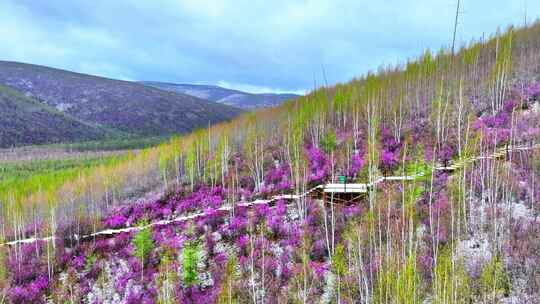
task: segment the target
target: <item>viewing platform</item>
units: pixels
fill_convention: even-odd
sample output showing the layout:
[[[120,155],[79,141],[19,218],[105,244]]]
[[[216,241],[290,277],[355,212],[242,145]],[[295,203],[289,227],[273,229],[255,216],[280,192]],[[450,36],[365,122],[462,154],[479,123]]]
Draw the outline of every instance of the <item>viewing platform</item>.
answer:
[[[330,184],[325,184],[323,188],[323,192],[328,193],[367,193],[368,191],[368,185],[364,183],[332,183]]]

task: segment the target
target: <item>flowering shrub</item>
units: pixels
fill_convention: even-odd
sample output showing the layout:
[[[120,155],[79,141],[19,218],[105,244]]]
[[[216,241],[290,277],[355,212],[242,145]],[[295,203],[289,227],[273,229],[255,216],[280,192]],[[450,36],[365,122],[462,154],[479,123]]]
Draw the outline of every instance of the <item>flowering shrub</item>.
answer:
[[[10,250],[7,260],[7,267],[10,271],[10,285],[12,286],[8,291],[8,297],[12,303],[45,303],[44,296],[49,287],[49,282],[47,272],[47,264],[43,262],[42,255],[46,244],[39,242],[34,244],[24,244],[20,246],[19,250],[14,249]]]
[[[358,151],[355,151],[351,157],[351,163],[348,175],[352,177],[356,176],[364,166],[365,165],[365,161],[363,153],[357,150]]]
[[[384,302],[385,297],[405,302],[405,298],[415,298],[418,302],[433,301],[450,302],[446,289],[469,287],[461,284],[471,278],[473,293],[487,295],[490,287],[503,294],[514,292],[513,282],[526,282],[527,293],[534,294],[538,289],[534,269],[539,263],[538,221],[534,217],[540,200],[538,152],[521,150],[519,156],[500,165],[495,160],[484,158],[480,165],[472,164],[460,174],[434,170],[422,161],[409,161],[409,157],[420,158],[423,151],[428,162],[448,162],[456,153],[454,130],[449,130],[442,146],[429,136],[431,121],[426,109],[419,109],[418,121],[404,122],[399,133],[407,134],[398,139],[390,128],[380,127],[378,169],[397,175],[412,175],[424,173],[423,178],[398,180],[386,179],[366,193],[337,194],[330,200],[321,200],[320,187],[301,199],[260,202],[247,206],[236,202],[267,198],[276,193],[294,193],[302,189],[292,189],[292,175],[306,188],[325,183],[336,173],[358,178],[366,164],[366,147],[355,147],[361,140],[359,130],[347,130],[353,123],[360,130],[366,121],[353,122],[342,113],[306,123],[328,125],[307,127],[300,138],[305,153],[306,167],[291,173],[291,166],[283,159],[289,159],[291,151],[279,145],[279,135],[261,145],[273,147],[271,152],[264,150],[257,162],[265,170],[253,170],[254,161],[237,152],[222,164],[230,167],[223,172],[223,179],[210,185],[198,180],[182,185],[182,180],[163,197],[140,200],[114,208],[97,221],[83,220],[72,223],[58,223],[57,235],[60,239],[54,246],[40,242],[11,249],[6,259],[8,301],[15,303],[71,302],[107,303],[234,303],[245,301],[277,303],[333,303]],[[511,133],[519,141],[535,142],[540,134],[539,116],[532,111],[521,113],[523,101],[538,98],[540,87],[536,85],[524,89],[523,97],[514,92],[499,112],[477,118],[473,127],[484,136],[480,144],[498,145],[509,142]],[[135,232],[126,232],[89,239],[74,239],[72,235],[103,227],[115,229],[174,218],[172,223],[155,225]],[[306,143],[316,139],[328,126],[341,131],[328,133],[320,141],[320,148]],[[14,227],[14,231],[28,233],[48,227],[40,223],[32,227]],[[208,172],[206,158],[214,153],[201,151],[201,172]],[[264,174],[262,184],[255,184],[252,170]],[[404,170],[395,170],[404,158],[408,162]],[[388,113],[381,113],[381,121],[389,125]],[[490,247],[501,248],[500,257],[490,251]],[[508,213],[501,203],[516,207]],[[426,294],[415,291],[418,285],[426,289]],[[182,222],[176,217],[188,215],[190,219]],[[414,144],[405,149],[405,137]],[[461,257],[468,271],[461,271]],[[418,95],[418,101],[430,98]],[[449,103],[449,115],[455,111]],[[495,221],[497,230],[489,230]],[[8,237],[16,234],[8,229]]]
[[[540,82],[536,81],[526,82],[516,83],[511,89],[511,94],[517,99],[521,101],[529,103],[540,100]]]
[[[382,150],[380,153],[380,160],[383,171],[387,172],[392,170],[399,165],[400,160],[401,148],[401,142],[395,139],[389,128],[381,127],[381,136]]]
[[[326,155],[319,149],[313,146],[305,146],[305,150],[309,165],[309,182],[317,182],[321,181],[327,177],[329,173],[330,169],[330,163]]]
[[[388,150],[383,150],[380,157],[381,163],[381,167],[382,165],[383,169],[388,171],[395,167],[399,164],[399,153],[396,151],[393,152]]]
[[[277,191],[281,191],[286,190],[291,188],[290,175],[290,168],[287,163],[283,163],[278,165],[275,167],[268,170],[264,178],[264,186],[261,192],[265,193],[271,193]]]
[[[43,297],[46,290],[47,290],[49,283],[47,276],[41,275],[34,280],[27,284],[14,287],[9,290],[8,295],[12,303],[46,303]]]
[[[128,220],[126,217],[121,214],[114,214],[108,218],[107,217],[104,221],[105,227],[110,228],[118,228],[122,227],[126,225]]]
[[[439,161],[440,161],[445,164],[447,164],[452,158],[454,154],[454,150],[451,145],[447,144],[446,144],[440,149],[439,154]]]

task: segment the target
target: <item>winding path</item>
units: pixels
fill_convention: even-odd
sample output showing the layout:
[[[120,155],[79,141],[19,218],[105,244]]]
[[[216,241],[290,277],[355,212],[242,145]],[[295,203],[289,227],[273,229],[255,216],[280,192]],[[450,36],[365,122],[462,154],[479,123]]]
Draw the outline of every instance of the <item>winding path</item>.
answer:
[[[74,235],[73,239],[77,240],[90,239],[100,236],[113,235],[121,233],[137,231],[155,226],[161,226],[195,219],[208,214],[204,212],[181,216],[171,219],[157,221],[143,226],[133,226],[117,229],[108,229],[82,236]],[[540,143],[527,145],[518,145],[510,147],[504,147],[497,149],[491,155],[471,157],[460,160],[449,166],[444,166],[438,165],[432,170],[449,171],[459,170],[468,164],[481,160],[496,159],[503,157],[509,153],[536,149],[540,149]],[[313,192],[319,190],[323,190],[330,185],[336,184],[325,184],[316,186],[301,194],[287,194],[277,195],[265,200],[261,199],[250,202],[241,202],[233,205],[235,208],[242,207],[251,207],[264,204],[271,204],[280,200],[296,200],[307,196]],[[360,185],[367,189],[385,181],[393,181],[414,180],[425,175],[422,172],[414,175],[378,177],[373,183],[357,184],[347,184],[350,185]],[[42,238],[30,238],[12,241],[0,244],[0,246],[11,246],[21,244],[26,244],[41,241],[49,242],[60,238],[52,236]],[[213,212],[221,213],[231,211],[233,206],[229,205],[214,209]]]

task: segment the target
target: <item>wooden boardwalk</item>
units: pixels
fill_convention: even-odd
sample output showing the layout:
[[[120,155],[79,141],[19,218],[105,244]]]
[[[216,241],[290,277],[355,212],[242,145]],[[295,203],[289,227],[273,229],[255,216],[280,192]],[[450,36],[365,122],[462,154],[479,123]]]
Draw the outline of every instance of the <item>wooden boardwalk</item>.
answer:
[[[331,183],[316,186],[301,194],[283,194],[274,196],[269,199],[261,199],[250,202],[241,202],[221,207],[212,211],[218,213],[226,213],[230,212],[235,208],[249,208],[258,205],[272,205],[281,200],[296,200],[307,197],[318,191],[324,194],[353,194],[360,195],[368,193],[370,188],[374,187],[378,184],[387,181],[412,181],[424,176],[426,174],[420,173],[414,175],[378,177],[371,183],[343,183],[339,184]],[[81,236],[73,235],[73,240],[80,240],[91,239],[103,236],[109,236],[117,234],[137,231],[156,226],[161,226],[195,219],[208,215],[204,212],[201,212],[188,215],[179,216],[174,218],[157,221],[144,226],[134,226],[117,229],[109,229]],[[523,145],[499,148],[493,153],[487,156],[482,156],[472,157],[457,161],[449,166],[437,165],[431,170],[436,171],[453,171],[461,169],[467,165],[480,160],[498,159],[505,157],[511,152],[532,150],[540,148],[540,142],[539,144]],[[55,241],[59,238],[52,236],[42,238],[31,238],[16,240],[0,244],[0,246],[11,246],[21,244],[26,244],[41,241]]]

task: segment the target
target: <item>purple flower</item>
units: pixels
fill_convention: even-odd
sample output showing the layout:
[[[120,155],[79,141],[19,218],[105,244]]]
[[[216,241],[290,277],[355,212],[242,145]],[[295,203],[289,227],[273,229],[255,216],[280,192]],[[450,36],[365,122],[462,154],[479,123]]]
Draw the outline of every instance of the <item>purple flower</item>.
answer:
[[[85,266],[85,256],[81,254],[82,255],[75,256],[71,262],[72,266],[80,270],[81,269]]]
[[[223,266],[227,261],[227,255],[224,253],[218,253],[215,257],[214,259],[218,265]]]
[[[351,158],[351,166],[349,172],[349,176],[354,176],[364,167],[365,163],[365,161],[362,155],[358,151],[354,153],[353,154]]]
[[[508,113],[510,113],[515,109],[519,102],[512,99],[508,99],[510,100],[505,101],[503,106],[503,110]]]
[[[127,218],[122,215],[117,213],[111,216],[104,221],[105,226],[108,228],[118,228],[126,226]]]
[[[450,161],[454,153],[454,149],[450,146],[451,145],[445,144],[441,149],[439,152],[439,160],[445,162]]]
[[[285,215],[287,211],[287,207],[284,200],[281,199],[277,201],[275,207],[275,214],[280,216],[284,216]]]
[[[309,181],[320,181],[326,177],[329,173],[330,169],[330,164],[328,160],[324,154],[321,150],[315,147],[311,146],[307,146],[305,149],[309,164],[310,172]]]
[[[384,167],[388,169],[393,167],[397,165],[399,161],[398,160],[398,155],[394,152],[386,150],[383,150],[381,155],[380,157],[383,167]]]
[[[255,212],[257,217],[260,218],[266,218],[270,213],[270,209],[268,205],[266,204],[259,204],[255,206]]]
[[[243,235],[239,237],[236,243],[237,245],[240,249],[244,249],[247,245],[249,241],[248,236],[244,235]]]
[[[275,190],[284,190],[290,188],[290,183],[289,179],[290,169],[289,165],[286,163],[282,163],[284,164],[274,166],[275,168],[270,169],[265,176],[264,181],[264,185],[260,192],[271,192]]]
[[[348,206],[344,208],[343,209],[343,213],[346,218],[348,218],[356,216],[360,214],[361,212],[361,208],[358,206]]]
[[[326,272],[327,272],[329,267],[328,266],[326,263],[320,263],[311,261],[310,264],[311,269],[312,269],[316,279],[319,280],[321,280],[324,276]]]
[[[527,84],[523,89],[519,88],[515,88],[521,95],[522,100],[527,101],[538,100],[540,97],[540,82],[534,82]]]
[[[27,285],[17,286],[9,289],[8,293],[11,303],[45,303],[43,296],[45,292],[49,285],[49,281],[46,275],[41,275]]]
[[[484,119],[479,118],[475,120],[472,125],[473,130],[478,130],[482,129],[486,126],[483,120]]]
[[[246,228],[248,223],[246,218],[242,216],[235,215],[231,220],[229,226],[230,229],[234,231],[242,231]]]
[[[267,219],[267,224],[270,229],[274,234],[279,235],[284,231],[283,226],[282,228],[283,218],[280,216],[279,216],[273,215],[275,216],[270,216],[268,220]]]

